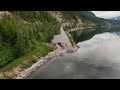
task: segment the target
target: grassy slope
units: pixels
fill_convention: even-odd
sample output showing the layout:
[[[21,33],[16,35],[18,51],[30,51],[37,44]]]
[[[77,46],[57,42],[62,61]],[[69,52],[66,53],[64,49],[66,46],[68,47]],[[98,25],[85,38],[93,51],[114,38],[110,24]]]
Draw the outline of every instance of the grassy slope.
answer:
[[[38,51],[42,51],[41,56],[42,57],[46,55],[50,52],[52,51],[52,49],[46,48],[44,48],[46,47],[41,44],[39,44],[37,48],[31,52],[13,61],[0,69],[0,71],[4,71],[11,70],[18,65],[29,58],[33,55],[37,53]]]

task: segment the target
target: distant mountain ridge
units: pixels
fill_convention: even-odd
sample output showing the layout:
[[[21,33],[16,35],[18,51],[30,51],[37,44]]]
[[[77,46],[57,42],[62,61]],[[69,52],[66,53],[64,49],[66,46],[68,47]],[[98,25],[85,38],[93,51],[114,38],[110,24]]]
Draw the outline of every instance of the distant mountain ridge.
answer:
[[[117,17],[109,18],[112,20],[120,20],[120,16],[115,16]]]
[[[120,20],[120,16],[112,16],[108,17],[104,16],[100,16],[97,18],[102,18],[110,20]]]

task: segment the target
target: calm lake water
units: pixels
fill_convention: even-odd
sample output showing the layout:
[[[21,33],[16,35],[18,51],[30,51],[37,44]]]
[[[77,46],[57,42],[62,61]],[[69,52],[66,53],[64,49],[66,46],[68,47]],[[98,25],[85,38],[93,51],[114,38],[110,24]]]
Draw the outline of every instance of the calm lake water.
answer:
[[[114,79],[119,78],[120,80],[120,31],[119,33],[120,29],[118,27],[117,30],[111,29],[113,30],[109,30],[103,33],[93,35],[93,33],[87,40],[86,38],[84,42],[81,38],[79,42],[79,37],[82,37],[80,36],[79,35],[77,39],[75,36],[76,40],[76,41],[80,47],[77,52],[70,54],[71,53],[67,53],[62,57],[60,57],[56,59],[51,60],[45,67],[41,69],[41,68],[36,71],[30,78],[33,79]],[[90,34],[89,32],[88,34]],[[85,35],[87,35],[86,33]]]

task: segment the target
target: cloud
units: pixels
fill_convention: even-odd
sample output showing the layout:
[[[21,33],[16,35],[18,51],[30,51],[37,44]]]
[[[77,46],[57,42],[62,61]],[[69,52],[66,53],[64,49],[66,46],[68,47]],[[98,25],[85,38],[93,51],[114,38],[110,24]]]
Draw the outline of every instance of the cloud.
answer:
[[[92,11],[96,16],[100,16],[109,17],[116,16],[120,16],[120,11]]]

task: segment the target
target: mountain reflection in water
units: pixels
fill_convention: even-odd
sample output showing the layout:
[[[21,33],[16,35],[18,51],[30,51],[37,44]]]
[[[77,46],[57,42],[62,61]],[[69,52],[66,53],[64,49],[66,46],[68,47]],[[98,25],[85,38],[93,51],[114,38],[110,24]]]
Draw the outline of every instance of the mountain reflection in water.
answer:
[[[111,33],[105,32],[107,33],[98,34],[94,35],[91,39],[81,42],[78,43],[78,44],[80,47],[77,52],[70,54],[71,53],[67,53],[62,57],[60,57],[56,59],[51,61],[42,69],[38,69],[30,78],[39,79],[111,79],[120,78],[120,41],[120,36],[115,33]]]

